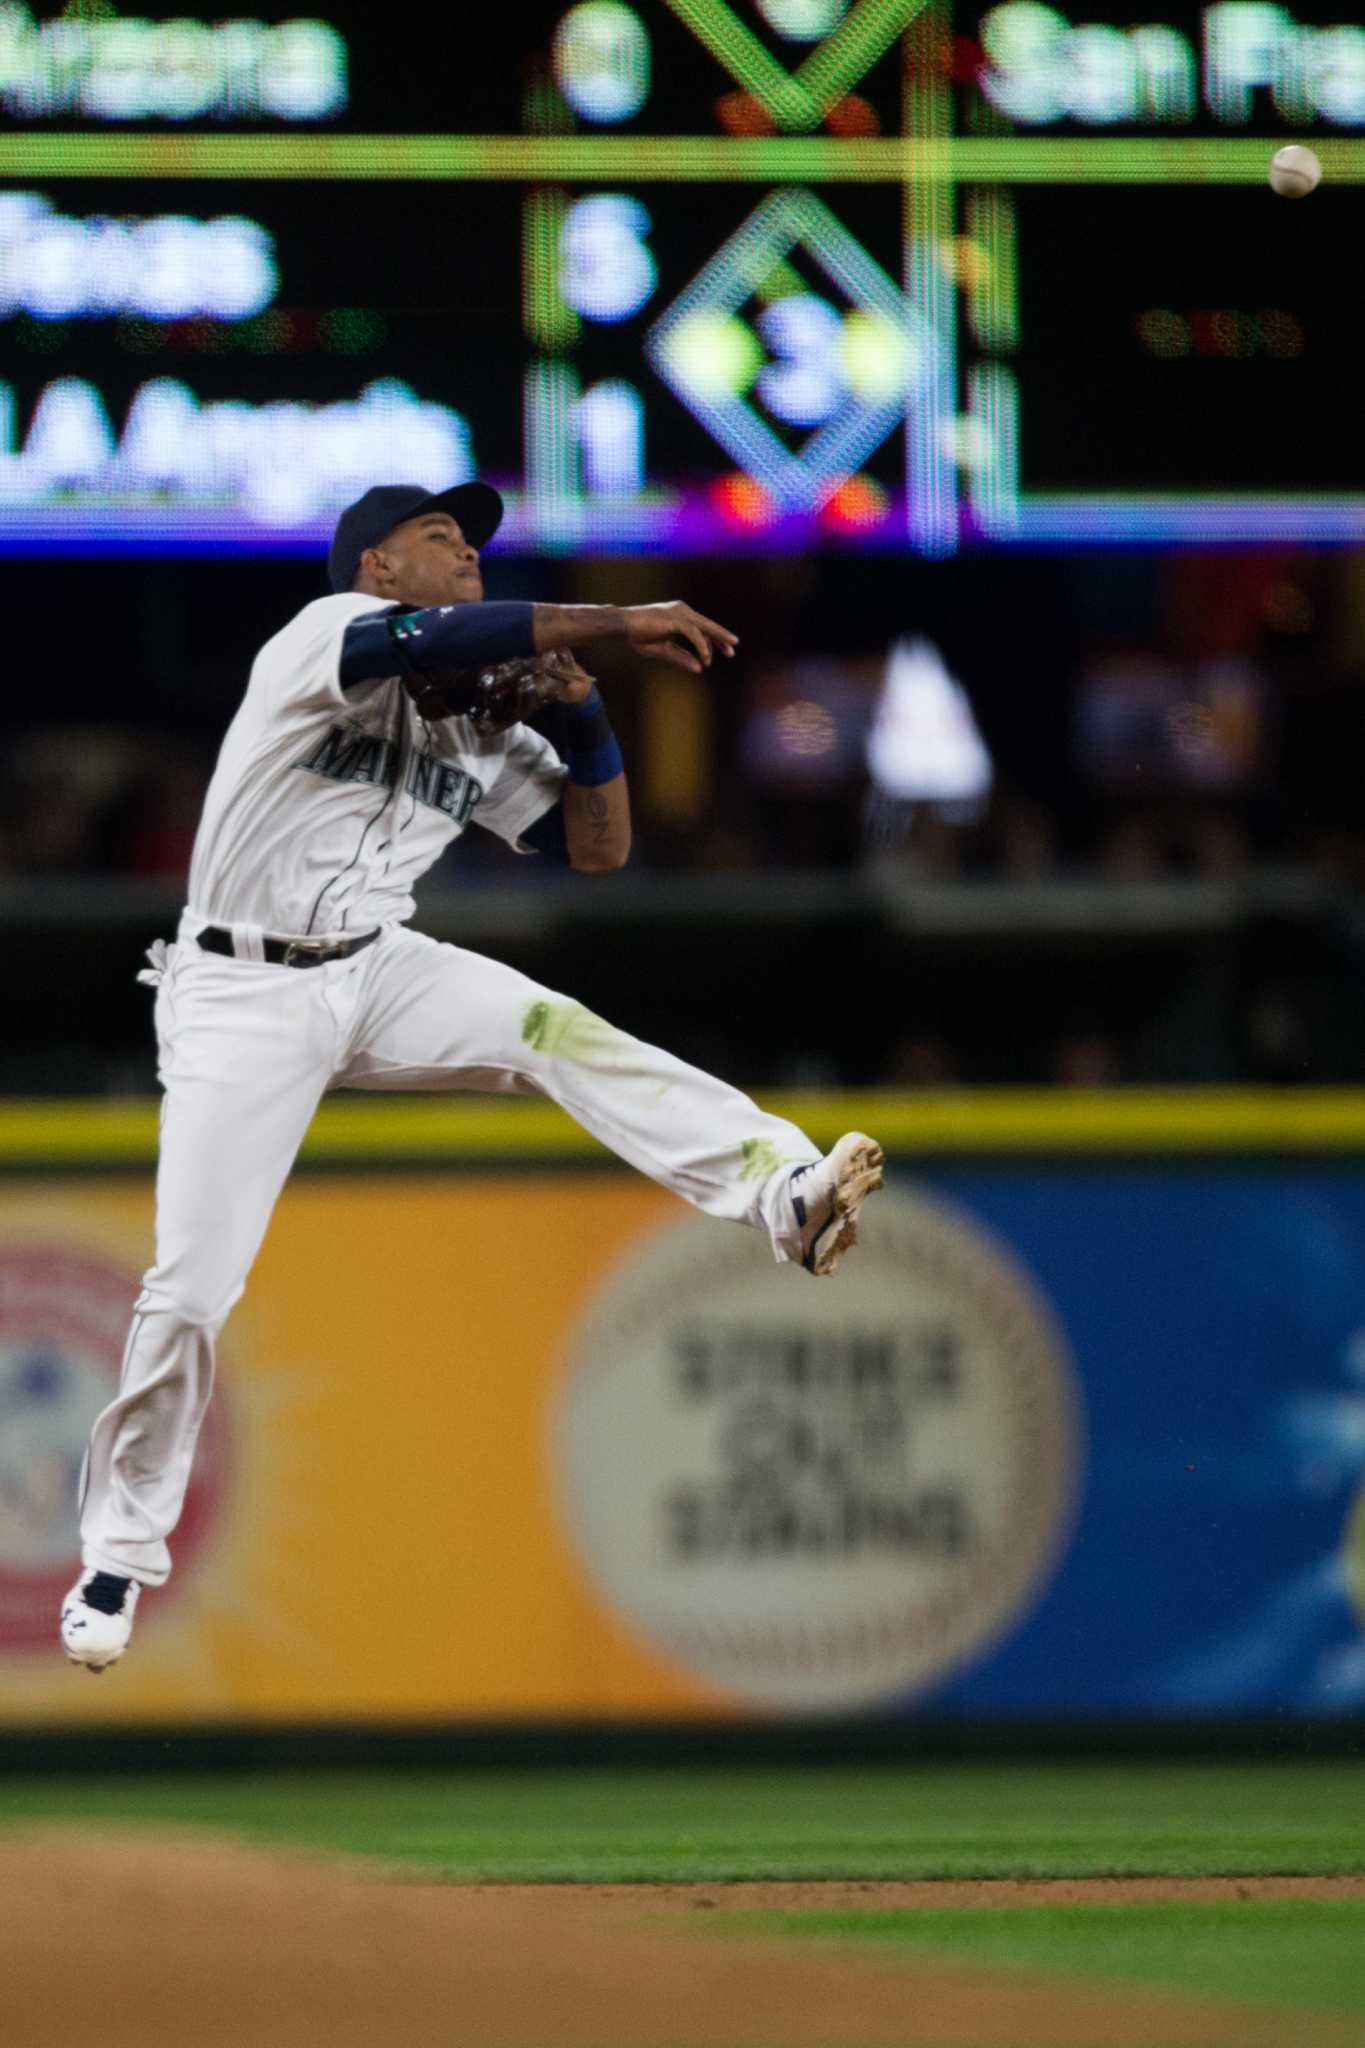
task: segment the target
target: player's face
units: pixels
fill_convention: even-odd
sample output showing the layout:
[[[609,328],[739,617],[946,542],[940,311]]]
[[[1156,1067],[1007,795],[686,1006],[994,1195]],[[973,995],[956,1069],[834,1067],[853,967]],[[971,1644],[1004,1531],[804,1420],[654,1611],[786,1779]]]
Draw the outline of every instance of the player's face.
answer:
[[[483,595],[478,551],[467,542],[457,521],[449,513],[429,513],[401,523],[387,538],[379,551],[392,577],[394,598],[418,607],[478,600]]]

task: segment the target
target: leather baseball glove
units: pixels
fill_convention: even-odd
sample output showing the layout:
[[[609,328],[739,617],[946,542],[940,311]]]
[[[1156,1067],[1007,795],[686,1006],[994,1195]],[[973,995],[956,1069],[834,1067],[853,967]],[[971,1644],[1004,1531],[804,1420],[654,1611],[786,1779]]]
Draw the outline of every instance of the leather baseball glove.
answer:
[[[532,657],[509,660],[477,670],[426,673],[405,677],[406,686],[421,717],[432,722],[452,716],[468,716],[480,737],[490,737],[533,717],[558,697],[564,683],[584,673],[569,652],[557,651]]]

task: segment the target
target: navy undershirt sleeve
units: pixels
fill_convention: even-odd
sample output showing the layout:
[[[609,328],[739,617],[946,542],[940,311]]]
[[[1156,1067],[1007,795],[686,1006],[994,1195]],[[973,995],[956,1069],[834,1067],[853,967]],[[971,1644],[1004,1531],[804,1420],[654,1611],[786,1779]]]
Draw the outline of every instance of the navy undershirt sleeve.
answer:
[[[342,688],[413,671],[477,668],[489,663],[535,654],[532,603],[501,600],[408,610],[398,607],[362,615],[346,626],[338,669]]]
[[[565,866],[570,862],[562,803],[557,802],[529,825],[520,835],[522,844]]]

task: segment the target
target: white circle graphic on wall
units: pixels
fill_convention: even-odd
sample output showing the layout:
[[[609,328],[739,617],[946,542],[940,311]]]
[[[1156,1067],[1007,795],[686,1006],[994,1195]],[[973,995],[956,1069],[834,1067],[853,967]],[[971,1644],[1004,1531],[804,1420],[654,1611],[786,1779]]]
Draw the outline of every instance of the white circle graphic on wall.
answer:
[[[665,1226],[612,1272],[570,1337],[567,1377],[551,1421],[560,1497],[576,1549],[599,1593],[645,1639],[692,1675],[759,1709],[800,1714],[864,1710],[923,1693],[1010,1633],[1037,1600],[1055,1569],[1069,1527],[1080,1456],[1079,1398],[1065,1340],[1052,1312],[1014,1254],[974,1219],[942,1198],[891,1186],[864,1213],[860,1246],[835,1278],[818,1281],[774,1260],[764,1234],[694,1217]]]

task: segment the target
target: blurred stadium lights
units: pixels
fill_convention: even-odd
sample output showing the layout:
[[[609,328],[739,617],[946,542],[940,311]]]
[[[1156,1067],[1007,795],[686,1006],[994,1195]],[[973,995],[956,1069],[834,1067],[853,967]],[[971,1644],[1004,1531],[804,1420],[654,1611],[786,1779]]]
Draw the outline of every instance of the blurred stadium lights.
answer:
[[[585,0],[567,11],[556,32],[553,58],[555,79],[568,105],[585,119],[600,125],[617,124],[638,114],[648,98],[650,79],[650,45],[647,31],[637,11],[618,0]]]
[[[788,40],[806,42],[820,41],[835,29],[848,11],[849,0],[755,0],[760,14],[777,33]]]
[[[931,802],[959,807],[979,805],[989,792],[993,782],[993,764],[965,692],[946,666],[939,650],[924,638],[903,638],[895,643],[888,658],[883,685],[868,734],[866,753],[868,771],[875,791],[900,802]]]

